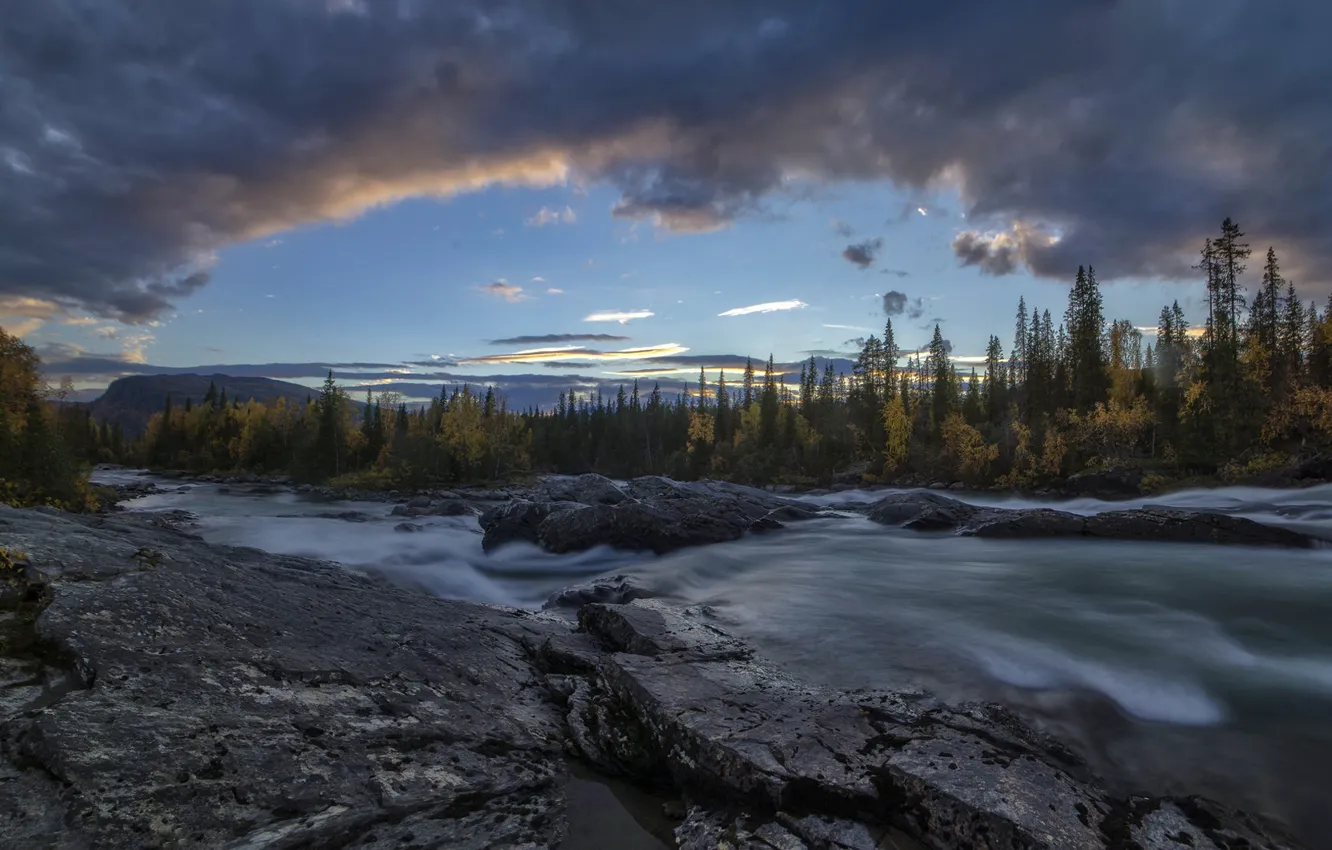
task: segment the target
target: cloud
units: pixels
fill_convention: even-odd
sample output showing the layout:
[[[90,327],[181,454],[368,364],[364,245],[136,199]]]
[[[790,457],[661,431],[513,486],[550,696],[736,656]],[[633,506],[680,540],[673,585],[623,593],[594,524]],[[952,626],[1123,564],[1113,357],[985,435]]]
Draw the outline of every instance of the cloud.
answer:
[[[558,288],[553,287],[546,289],[546,294],[551,295],[560,295],[565,294],[565,290]]]
[[[762,313],[767,313],[800,309],[809,305],[798,299],[785,300],[787,301],[768,302],[742,307],[734,308],[717,314],[721,317],[730,317]]]
[[[891,275],[901,278],[905,278],[911,276],[911,272],[906,270],[896,269],[882,269],[879,273]]]
[[[563,210],[558,210],[543,206],[535,215],[525,220],[526,226],[543,227],[548,225],[573,224],[577,222],[577,215],[571,207],[565,206]]]
[[[834,234],[843,238],[851,238],[854,234],[854,229],[847,223],[841,220],[834,219],[831,224]]]
[[[505,279],[499,279],[479,288],[485,293],[499,297],[510,303],[517,303],[528,299],[521,286],[509,284]]]
[[[98,3],[23,3],[8,11],[2,32],[0,222],[9,247],[0,257],[0,293],[44,299],[137,323],[206,286],[217,252],[233,243],[271,238],[298,225],[343,220],[410,197],[455,195],[494,186],[605,186],[617,196],[611,215],[679,231],[717,230],[741,216],[764,216],[824,183],[887,180],[907,191],[955,191],[972,230],[958,254],[991,271],[1020,266],[1063,280],[1078,263],[1094,264],[1104,280],[1131,275],[1187,275],[1199,244],[1225,214],[1237,216],[1256,243],[1276,243],[1293,278],[1325,283],[1332,265],[1332,195],[1321,178],[1332,144],[1332,112],[1317,81],[1332,77],[1332,55],[1320,41],[1332,25],[1332,4],[1282,3],[1282,14],[1254,17],[1251,4],[1228,0],[1210,7],[1205,27],[1170,3],[960,0],[907,5],[847,0],[831,8],[806,2],[653,4],[515,3],[483,16],[470,4],[202,0],[173,4],[104,0]],[[1014,231],[1061,233],[1059,241],[1021,240],[1020,249],[993,251],[984,234]]]
[[[921,318],[924,314],[924,299],[920,297],[910,298],[904,293],[897,291],[890,291],[882,296],[882,309],[885,315],[889,317],[905,315],[908,319],[915,320]]]
[[[842,324],[824,323],[822,327],[831,329],[855,331],[868,332],[871,330],[865,327]]]
[[[878,252],[882,247],[884,241],[880,238],[874,238],[859,243],[848,245],[842,252],[843,258],[863,269],[867,268],[872,265]]]
[[[42,327],[47,322],[62,316],[66,310],[62,305],[50,300],[25,296],[7,296],[0,293],[0,326],[13,336],[26,337]],[[81,318],[63,318],[62,322],[71,326],[95,324],[98,320],[85,321]]]
[[[628,360],[641,360],[683,353],[689,349],[674,343],[612,351],[600,351],[571,345],[530,349],[504,354],[479,356],[460,360],[460,365],[532,363],[546,363],[562,361],[578,361],[582,362]]]
[[[576,342],[610,342],[627,341],[631,337],[609,334],[547,334],[543,335],[518,336],[509,338],[490,340],[491,345],[537,345]]]
[[[633,311],[600,311],[589,314],[582,320],[586,322],[617,322],[621,324],[627,324],[630,320],[649,318],[655,315],[653,311],[647,310],[635,310]]]

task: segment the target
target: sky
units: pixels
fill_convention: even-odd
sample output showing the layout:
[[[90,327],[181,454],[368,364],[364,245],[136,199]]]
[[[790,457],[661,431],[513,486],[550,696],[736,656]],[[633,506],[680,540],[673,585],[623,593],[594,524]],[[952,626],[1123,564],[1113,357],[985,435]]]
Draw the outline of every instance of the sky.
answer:
[[[399,390],[410,399],[437,394],[440,383],[497,383],[521,404],[551,402],[562,388],[660,380],[666,387],[754,359],[850,358],[890,318],[902,349],[924,346],[937,323],[964,370],[981,355],[991,332],[1010,346],[1018,296],[1058,317],[1079,264],[1097,267],[1108,315],[1148,328],[1173,299],[1196,321],[1205,305],[1193,265],[1203,239],[1233,215],[1260,253],[1272,244],[1307,298],[1332,290],[1332,215],[1332,58],[1318,40],[1332,25],[1332,5],[1306,0],[1273,4],[1218,0],[1200,22],[1185,0],[1025,0],[1021,3],[746,0],[677,3],[375,0],[84,0],[21,5],[0,33],[0,325],[39,349],[50,377],[97,389],[120,375],[178,371],[266,376],[315,384],[331,369],[347,387]]]

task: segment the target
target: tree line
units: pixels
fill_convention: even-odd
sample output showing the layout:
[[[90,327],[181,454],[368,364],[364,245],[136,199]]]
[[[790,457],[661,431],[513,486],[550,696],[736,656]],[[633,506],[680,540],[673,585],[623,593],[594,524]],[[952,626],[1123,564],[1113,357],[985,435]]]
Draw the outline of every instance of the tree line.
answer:
[[[3,408],[5,439],[13,439],[17,421],[52,425],[70,457],[201,471],[287,472],[305,480],[403,487],[492,480],[526,472],[597,472],[616,477],[659,473],[682,479],[713,477],[749,483],[820,484],[837,477],[866,483],[940,478],[976,486],[1031,487],[1088,469],[1138,465],[1166,479],[1205,474],[1241,479],[1332,448],[1332,304],[1304,303],[1269,248],[1252,297],[1241,283],[1252,251],[1238,225],[1228,218],[1201,249],[1197,269],[1207,285],[1208,315],[1192,327],[1177,301],[1161,308],[1157,327],[1146,334],[1126,319],[1107,321],[1095,269],[1078,268],[1062,317],[1018,301],[1011,344],[991,335],[982,367],[960,372],[937,325],[927,348],[905,353],[897,344],[892,321],[865,341],[849,375],[810,359],[797,375],[750,361],[740,375],[702,372],[684,392],[665,396],[659,387],[621,386],[614,395],[569,390],[552,409],[513,411],[495,389],[446,388],[430,403],[410,407],[390,393],[371,394],[358,409],[331,377],[304,404],[243,402],[212,389],[200,404],[166,402],[140,439],[129,444],[114,429],[72,416],[36,415],[32,393]]]

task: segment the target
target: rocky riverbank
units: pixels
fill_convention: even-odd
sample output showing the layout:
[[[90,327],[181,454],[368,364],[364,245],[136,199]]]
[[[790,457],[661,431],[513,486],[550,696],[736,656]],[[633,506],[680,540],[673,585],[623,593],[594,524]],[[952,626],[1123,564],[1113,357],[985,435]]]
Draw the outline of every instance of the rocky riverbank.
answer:
[[[994,705],[944,706],[914,691],[842,692],[808,686],[774,669],[717,626],[705,608],[676,609],[654,600],[581,604],[576,619],[427,597],[330,564],[206,544],[151,515],[72,516],[53,511],[0,509],[0,546],[4,546],[4,696],[0,707],[0,847],[557,847],[566,832],[569,756],[678,798],[676,840],[681,848],[908,848],[1294,848],[1298,844],[1274,825],[1197,798],[1119,798],[1105,791],[1075,753],[1025,727],[1019,719]]]

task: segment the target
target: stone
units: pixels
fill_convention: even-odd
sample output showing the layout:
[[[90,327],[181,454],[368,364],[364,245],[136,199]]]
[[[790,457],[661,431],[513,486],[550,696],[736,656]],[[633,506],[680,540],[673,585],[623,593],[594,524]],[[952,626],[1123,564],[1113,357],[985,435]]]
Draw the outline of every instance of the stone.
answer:
[[[891,494],[870,505],[865,513],[873,521],[919,531],[950,531],[959,535],[996,539],[1027,539],[1083,537],[1161,542],[1189,542],[1310,548],[1321,542],[1312,535],[1225,514],[1159,507],[1100,513],[1088,516],[1046,508],[1003,509],[978,507],[928,491],[905,491]]]
[[[415,533],[425,530],[425,526],[418,524],[406,522],[395,524],[394,530],[398,532],[409,533]]]
[[[1177,850],[1181,845],[1217,850],[1245,846],[1289,849],[1299,845],[1276,825],[1194,798],[1118,799],[1080,777],[1083,765],[1076,755],[994,705],[945,706],[919,693],[892,691],[839,692],[805,685],[760,662],[713,622],[706,609],[676,609],[650,599],[623,605],[585,605],[579,623],[608,650],[590,683],[579,686],[568,703],[570,730],[582,753],[600,769],[632,776],[663,772],[690,807],[675,836],[680,847],[899,848],[1001,848]]]
[[[77,687],[52,690],[44,705],[0,716],[0,847],[261,847],[329,846],[350,841],[361,847],[541,847],[557,845],[563,830],[563,721],[521,644],[524,636],[567,633],[568,626],[511,611],[434,598],[312,561],[215,546],[127,515],[79,518],[0,508],[0,541],[27,552],[51,594],[32,635],[61,663],[44,674],[51,683],[73,670]]]
[[[406,507],[411,508],[423,509],[429,507],[431,503],[430,497],[426,495],[416,495],[407,501]]]
[[[570,586],[557,591],[549,596],[543,606],[543,610],[559,609],[578,609],[593,602],[623,604],[639,598],[649,598],[655,594],[630,576],[617,575],[608,577],[597,578],[590,582]]]
[[[651,551],[660,554],[691,546],[735,540],[752,531],[781,529],[783,522],[826,515],[814,507],[752,488],[717,481],[681,482],[658,476],[640,477],[614,490],[625,498],[613,504],[566,501],[515,501],[488,511],[480,519],[487,551],[508,541],[526,540],[554,553],[582,551],[602,544],[628,550]],[[604,496],[603,482],[589,480],[600,476],[579,476],[578,492],[588,498]],[[569,496],[571,489],[557,491]],[[559,487],[575,488],[566,482]]]
[[[539,530],[543,522],[552,515],[575,509],[572,503],[543,503],[527,501],[510,501],[483,513],[480,518],[480,524],[484,531],[483,548],[486,553],[503,544],[516,541],[538,543]]]
[[[577,476],[549,476],[543,479],[537,491],[540,499],[552,501],[569,501],[588,505],[615,504],[625,501],[628,497],[620,488],[607,478],[597,474],[590,473]]]

